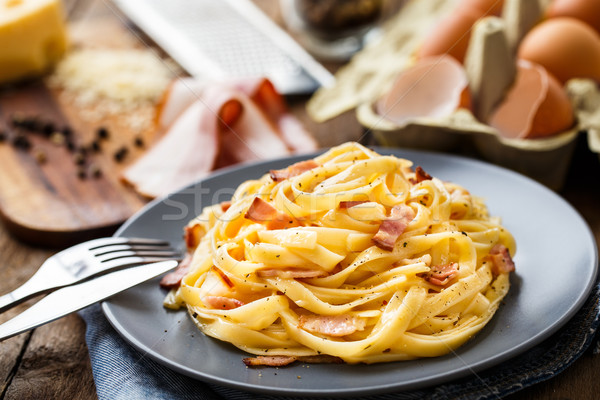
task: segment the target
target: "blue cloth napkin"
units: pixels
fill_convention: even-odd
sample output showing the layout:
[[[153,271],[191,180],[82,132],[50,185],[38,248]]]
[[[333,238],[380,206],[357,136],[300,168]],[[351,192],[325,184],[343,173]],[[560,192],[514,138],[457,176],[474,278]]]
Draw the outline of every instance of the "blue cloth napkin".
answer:
[[[99,400],[173,399],[224,400],[248,399],[253,400],[264,399],[269,400],[300,399],[297,397],[275,397],[243,392],[202,382],[177,373],[149,359],[125,342],[115,331],[104,316],[99,305],[95,305],[79,312],[87,324],[86,338]],[[550,338],[524,354],[474,376],[426,389],[353,398],[357,400],[376,400],[399,399],[403,400],[480,399],[497,399],[552,377],[565,369],[589,348],[593,341],[600,321],[600,284],[597,284],[584,305],[566,326]]]

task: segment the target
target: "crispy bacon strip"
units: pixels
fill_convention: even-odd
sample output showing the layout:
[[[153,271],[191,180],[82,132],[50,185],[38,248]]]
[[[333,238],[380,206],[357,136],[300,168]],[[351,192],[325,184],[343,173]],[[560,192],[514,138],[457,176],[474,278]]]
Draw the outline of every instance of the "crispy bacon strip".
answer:
[[[320,166],[313,160],[306,160],[294,164],[284,169],[280,170],[270,170],[270,176],[275,182],[279,182],[289,178],[297,176],[307,171]]]
[[[422,277],[431,284],[440,286],[444,286],[458,274],[458,263],[451,263],[449,264],[433,266],[430,271],[420,274],[416,274],[421,277]]]
[[[261,366],[280,367],[288,365],[296,361],[315,364],[318,363],[322,364],[326,363],[333,364],[340,364],[345,362],[341,358],[334,356],[323,354],[319,355],[309,356],[260,356],[244,358],[243,361],[246,366]]]
[[[301,269],[299,268],[290,267],[282,269],[274,268],[257,270],[257,275],[262,278],[269,277],[274,277],[294,279],[299,278],[313,278],[325,276],[327,273],[321,270]]]
[[[430,180],[433,179],[432,176],[427,173],[421,166],[417,166],[415,169],[415,176],[414,178],[410,178],[409,181],[414,184],[419,183],[426,180]]]
[[[189,225],[184,227],[184,241],[188,250],[192,250],[196,248],[199,244],[202,236],[202,226],[199,224],[195,224],[193,225]]]
[[[161,279],[160,284],[161,287],[170,290],[179,288],[182,279],[187,273],[191,265],[192,257],[192,253],[187,253],[183,260],[180,262],[175,270],[167,274]]]
[[[346,209],[351,208],[358,205],[365,203],[369,201],[364,200],[366,201],[340,201],[339,206],[340,209]]]
[[[364,330],[366,322],[363,318],[358,318],[353,316],[347,315],[332,316],[328,315],[323,316],[319,315],[301,315],[299,318],[299,327],[309,331],[335,337],[340,337],[348,335],[358,331]]]
[[[404,204],[400,204],[392,207],[390,216],[382,222],[377,233],[372,238],[373,242],[379,247],[385,250],[392,251],[397,239],[406,229],[408,225],[415,217],[415,213],[412,208]]]
[[[244,303],[236,299],[223,296],[205,296],[202,300],[206,305],[215,309],[219,309],[228,310],[236,308],[244,305]]]
[[[280,367],[288,365],[296,361],[298,357],[288,356],[257,356],[255,357],[249,357],[243,359],[244,364],[248,366],[263,366]]]
[[[269,203],[256,196],[245,215],[246,218],[258,223],[264,224],[269,229],[282,229],[299,225],[295,219],[284,213],[279,211]]]
[[[503,273],[509,273],[515,270],[515,265],[509,252],[508,248],[501,244],[496,244],[491,250],[489,256],[492,261],[492,272],[497,275]]]

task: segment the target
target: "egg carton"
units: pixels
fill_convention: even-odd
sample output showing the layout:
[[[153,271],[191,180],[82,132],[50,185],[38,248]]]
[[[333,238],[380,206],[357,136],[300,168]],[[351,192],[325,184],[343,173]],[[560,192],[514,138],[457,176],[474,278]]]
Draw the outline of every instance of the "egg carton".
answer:
[[[590,150],[600,153],[600,93],[595,82],[583,79],[575,79],[568,82],[565,87],[575,113],[575,123],[567,131],[544,138],[528,139],[515,139],[504,137],[495,129],[476,118],[477,110],[460,108],[445,117],[420,117],[398,124],[379,115],[375,109],[376,102],[390,87],[399,73],[414,64],[416,50],[425,36],[441,17],[451,12],[458,3],[454,1],[437,0],[408,2],[402,11],[385,26],[383,38],[356,55],[348,65],[338,72],[336,86],[319,90],[308,103],[307,111],[316,121],[323,121],[355,108],[358,121],[369,131],[380,145],[413,148],[472,155],[525,174],[556,190],[563,186],[575,147],[577,137],[587,131]],[[533,22],[522,17],[526,14],[513,7],[512,14],[516,18],[511,36],[518,40]],[[504,95],[506,88],[499,87],[496,96]],[[513,1],[512,4],[527,4],[531,7],[531,2]],[[539,12],[543,10],[545,0],[541,0]],[[514,76],[507,79],[508,84]]]

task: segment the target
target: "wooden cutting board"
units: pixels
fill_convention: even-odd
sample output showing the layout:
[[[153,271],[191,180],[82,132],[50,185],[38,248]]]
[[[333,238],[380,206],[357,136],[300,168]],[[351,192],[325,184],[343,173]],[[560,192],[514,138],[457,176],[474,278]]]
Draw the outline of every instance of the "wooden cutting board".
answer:
[[[0,130],[7,136],[0,144],[0,216],[9,231],[23,241],[46,246],[63,247],[95,237],[109,235],[122,223],[148,202],[119,180],[120,171],[138,157],[153,142],[155,133],[151,123],[144,129],[132,129],[126,119],[137,113],[147,119],[153,110],[129,110],[126,115],[111,114],[93,122],[84,116],[87,111],[61,95],[60,89],[50,87],[42,79],[13,87],[0,89]],[[13,119],[20,116],[33,117],[44,123],[52,123],[57,131],[67,127],[72,131],[72,142],[75,148],[83,146],[88,147],[98,138],[98,129],[102,127],[108,131],[109,137],[98,141],[100,147],[99,151],[89,150],[85,165],[77,165],[78,156],[55,136],[40,133],[24,132],[31,145],[29,149],[15,146],[13,142],[19,130],[14,126]],[[139,45],[119,22],[114,18],[106,20],[84,21],[85,29],[75,30],[72,38],[77,46],[107,46],[129,47]],[[115,159],[115,152],[127,147],[127,153],[120,162]],[[82,169],[87,176],[79,176]],[[140,147],[139,138],[145,144]]]

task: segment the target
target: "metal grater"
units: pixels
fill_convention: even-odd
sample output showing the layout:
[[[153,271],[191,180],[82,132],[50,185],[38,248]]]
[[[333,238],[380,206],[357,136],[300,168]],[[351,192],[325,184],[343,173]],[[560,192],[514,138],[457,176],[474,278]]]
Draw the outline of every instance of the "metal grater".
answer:
[[[266,76],[271,79],[279,91],[284,94],[295,94],[310,93],[320,86],[330,85],[333,81],[333,76],[288,35],[249,0],[113,0],[122,12],[144,31],[191,75],[203,79],[220,79],[228,77],[245,77]]]

